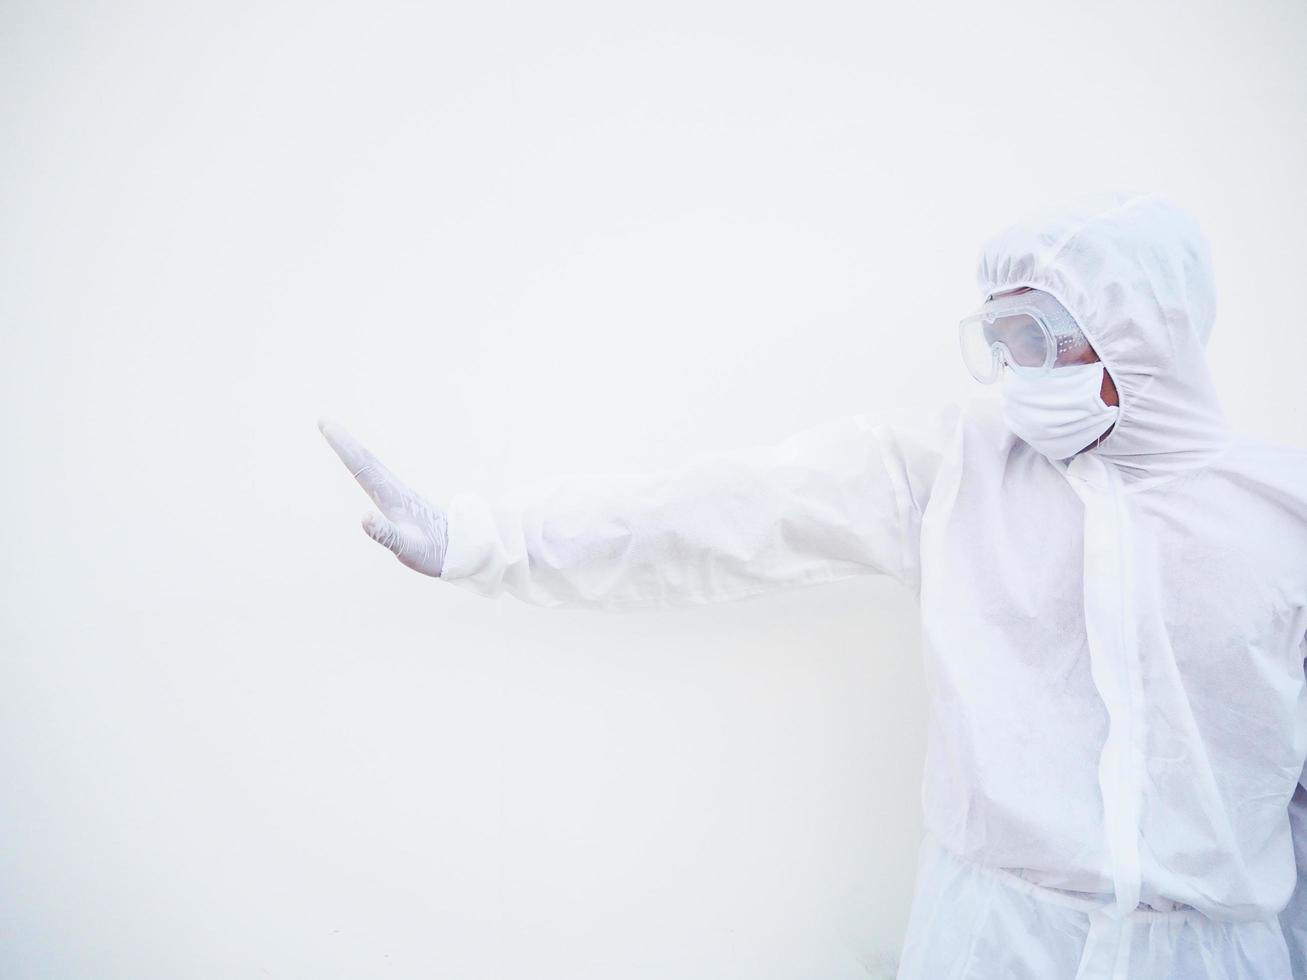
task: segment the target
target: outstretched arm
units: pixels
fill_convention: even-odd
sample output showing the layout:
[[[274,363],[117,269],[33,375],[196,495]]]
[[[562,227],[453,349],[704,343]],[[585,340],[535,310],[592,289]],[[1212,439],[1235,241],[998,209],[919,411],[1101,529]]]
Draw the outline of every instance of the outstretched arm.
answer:
[[[887,574],[909,583],[916,575],[920,512],[958,417],[955,405],[908,425],[876,422],[864,415],[842,417],[811,427],[771,446],[701,454],[674,468],[644,473],[577,474],[538,480],[491,499],[468,493],[454,496],[443,511],[406,488],[338,427],[326,425],[323,432],[383,511],[365,522],[365,529],[408,565],[485,596],[507,594],[539,606],[611,609],[695,605],[866,574]]]
[[[444,577],[485,596],[507,592],[524,601],[545,606],[628,608],[693,605],[877,572],[903,578],[915,560],[915,528],[910,469],[932,465],[894,430],[860,415],[824,422],[772,446],[702,454],[675,468],[639,474],[570,475],[537,481],[490,500],[465,493],[449,501],[449,546]]]
[[[537,480],[492,499],[468,493],[456,495],[442,509],[407,487],[337,424],[319,423],[324,435],[382,512],[364,517],[364,530],[410,567],[489,597],[507,593],[527,603],[550,607],[619,609],[696,605],[866,574],[886,574],[910,584],[917,574],[920,513],[958,418],[956,405],[907,425],[878,422],[860,414],[818,424],[771,446],[701,454],[676,467],[647,473],[578,474]]]

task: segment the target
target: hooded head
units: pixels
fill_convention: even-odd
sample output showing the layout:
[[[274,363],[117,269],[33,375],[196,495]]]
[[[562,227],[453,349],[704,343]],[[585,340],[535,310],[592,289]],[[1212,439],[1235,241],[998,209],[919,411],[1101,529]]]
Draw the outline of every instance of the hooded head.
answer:
[[[1091,451],[1116,464],[1126,480],[1167,476],[1205,464],[1225,448],[1229,435],[1204,350],[1214,322],[1215,296],[1209,249],[1194,219],[1160,195],[1119,191],[1085,196],[1019,220],[992,237],[982,248],[977,278],[983,296],[1026,286],[1052,294],[1075,318],[1117,387],[1120,409],[1114,428]]]

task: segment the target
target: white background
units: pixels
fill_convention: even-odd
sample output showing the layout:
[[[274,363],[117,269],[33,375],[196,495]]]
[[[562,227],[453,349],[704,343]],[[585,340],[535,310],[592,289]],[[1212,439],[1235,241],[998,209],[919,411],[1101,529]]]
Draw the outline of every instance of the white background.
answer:
[[[920,823],[918,784],[925,721],[914,603],[893,583],[868,578],[687,611],[626,614],[552,611],[477,597],[403,569],[356,526],[368,503],[314,428],[319,413],[337,418],[433,500],[576,470],[642,470],[676,463],[701,450],[765,444],[840,413],[926,410],[972,389],[956,353],[956,321],[978,302],[973,274],[980,241],[1025,209],[1119,184],[1163,191],[1196,213],[1213,245],[1221,309],[1210,349],[1228,412],[1240,430],[1306,446],[1307,8],[1300,3],[941,4],[577,3],[5,3],[0,10],[0,842],[0,975],[9,978],[854,978],[889,975],[906,920]]]

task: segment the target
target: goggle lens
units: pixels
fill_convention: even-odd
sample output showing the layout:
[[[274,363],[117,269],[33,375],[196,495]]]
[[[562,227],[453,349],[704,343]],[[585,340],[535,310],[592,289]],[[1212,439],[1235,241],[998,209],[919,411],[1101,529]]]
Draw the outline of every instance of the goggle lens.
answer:
[[[1050,346],[1047,333],[1034,317],[1022,312],[991,318],[979,316],[969,318],[961,324],[960,338],[964,362],[972,375],[980,382],[990,384],[998,380],[1004,364],[1013,369],[1028,372],[1041,372],[1049,365]]]

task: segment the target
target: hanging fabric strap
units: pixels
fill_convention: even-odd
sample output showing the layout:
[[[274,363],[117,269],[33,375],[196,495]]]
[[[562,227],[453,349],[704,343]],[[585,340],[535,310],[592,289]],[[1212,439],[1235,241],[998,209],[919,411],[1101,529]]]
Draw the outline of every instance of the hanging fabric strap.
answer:
[[[1144,737],[1143,692],[1137,644],[1130,517],[1120,475],[1115,468],[1090,452],[1075,457],[1063,472],[1084,505],[1084,603],[1092,679],[1109,717],[1108,732],[1100,754],[1098,775],[1114,892],[1113,902],[1090,914],[1090,931],[1077,980],[1093,978],[1123,978],[1128,976],[1131,920],[1127,917],[1139,906],[1141,887],[1139,835]]]

